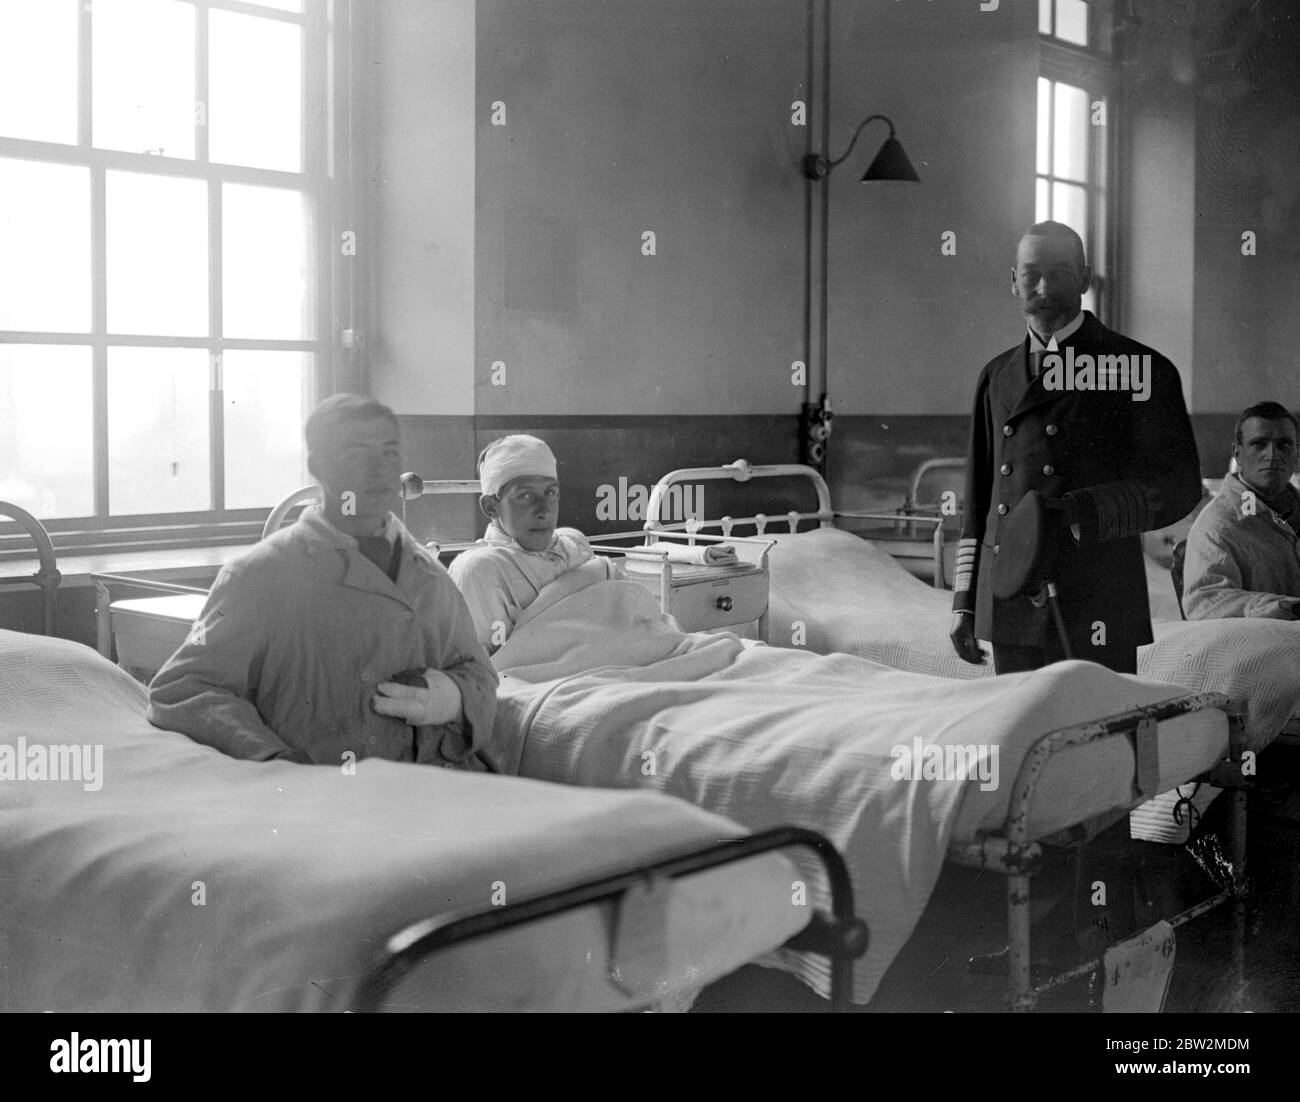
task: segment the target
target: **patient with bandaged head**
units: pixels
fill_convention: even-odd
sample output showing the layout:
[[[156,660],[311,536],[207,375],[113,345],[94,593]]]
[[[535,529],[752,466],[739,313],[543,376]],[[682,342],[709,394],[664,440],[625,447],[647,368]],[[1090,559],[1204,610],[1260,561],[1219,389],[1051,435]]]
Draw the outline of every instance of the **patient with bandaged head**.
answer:
[[[545,442],[530,435],[511,435],[491,443],[479,456],[480,508],[490,521],[483,540],[451,562],[450,572],[468,604],[480,642],[492,654],[509,638],[520,615],[535,601],[545,587],[565,576],[570,592],[597,581],[619,578],[621,571],[613,560],[596,557],[585,536],[574,528],[557,528],[559,489],[556,458]]]

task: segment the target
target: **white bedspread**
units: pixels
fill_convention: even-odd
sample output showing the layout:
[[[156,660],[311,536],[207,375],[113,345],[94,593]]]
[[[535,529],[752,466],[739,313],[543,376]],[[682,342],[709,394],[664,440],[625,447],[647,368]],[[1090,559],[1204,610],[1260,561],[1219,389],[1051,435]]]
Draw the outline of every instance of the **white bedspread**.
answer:
[[[817,529],[806,533],[777,536],[778,545],[771,550],[770,634],[774,643],[789,646],[800,623],[808,650],[854,654],[901,669],[950,678],[973,679],[993,676],[991,657],[980,667],[959,660],[949,640],[952,593],[922,583],[876,545],[839,529]],[[1138,676],[1170,683],[1192,692],[1222,692],[1246,706],[1246,741],[1253,750],[1266,746],[1300,707],[1300,621],[1239,620],[1157,622],[1154,626],[1155,644],[1139,649]]]
[[[0,1010],[326,1010],[343,1008],[387,937],[423,918],[500,901],[511,902],[744,833],[729,821],[655,794],[591,791],[379,761],[362,761],[352,776],[335,767],[238,761],[147,723],[143,687],[79,644],[0,631],[0,749],[103,746],[102,782],[0,779]],[[611,1003],[607,979],[608,913],[589,909],[448,952],[401,991],[400,1006],[427,1009],[569,1008]],[[783,855],[769,855],[682,880],[664,924],[668,969],[665,979],[689,990],[777,946],[806,923],[809,911],[789,903],[794,867]]]
[[[951,684],[844,655],[826,656],[754,645],[729,634],[685,635],[662,615],[647,590],[629,582],[605,582],[562,598],[517,631],[493,659],[503,677],[497,721],[510,766],[524,776],[585,785],[656,788],[756,829],[790,821],[824,832],[845,854],[871,934],[871,948],[858,968],[856,997],[865,1002],[911,932],[933,888],[951,836],[1003,820],[1012,780],[1027,747],[1049,730],[1179,695],[1177,690],[1118,675],[1090,663],[1065,663],[1028,674]],[[979,745],[998,748],[999,785],[987,792],[977,780],[895,777],[895,747],[913,746],[916,739],[924,746]],[[1128,803],[1128,769],[1096,770],[1073,801],[1047,802],[1039,825],[1048,833],[1076,823],[1080,805],[1094,813]],[[1217,712],[1200,718],[1211,736],[1184,744],[1212,762],[1226,747],[1226,722]],[[824,993],[827,977],[820,961],[795,959],[784,962]],[[1179,739],[1162,750],[1162,764],[1181,780],[1199,767],[1179,757]],[[827,898],[813,862],[800,859],[816,902]]]

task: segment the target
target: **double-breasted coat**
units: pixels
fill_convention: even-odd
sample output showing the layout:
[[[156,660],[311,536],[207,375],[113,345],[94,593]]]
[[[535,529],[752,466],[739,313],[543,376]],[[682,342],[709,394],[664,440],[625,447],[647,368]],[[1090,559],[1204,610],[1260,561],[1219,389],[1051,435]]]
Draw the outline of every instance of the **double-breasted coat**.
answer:
[[[1088,311],[1080,327],[1061,343],[1060,355],[1092,356],[1148,357],[1149,397],[1138,401],[1131,374],[1129,389],[1061,389],[1070,380],[1040,375],[1028,384],[1029,337],[985,365],[977,383],[968,456],[963,521],[954,580],[954,611],[974,610],[976,636],[1002,645],[1043,646],[1052,626],[1045,603],[1027,596],[1000,602],[993,597],[991,575],[1007,517],[1024,494],[1033,489],[1049,499],[1068,496],[1079,509],[1078,537],[1061,529],[1053,579],[1074,656],[1108,664],[1100,647],[1135,648],[1153,640],[1140,533],[1174,524],[1198,505],[1202,491],[1197,450],[1176,368],[1161,354],[1104,326]],[[1112,373],[1110,385],[1122,380]]]

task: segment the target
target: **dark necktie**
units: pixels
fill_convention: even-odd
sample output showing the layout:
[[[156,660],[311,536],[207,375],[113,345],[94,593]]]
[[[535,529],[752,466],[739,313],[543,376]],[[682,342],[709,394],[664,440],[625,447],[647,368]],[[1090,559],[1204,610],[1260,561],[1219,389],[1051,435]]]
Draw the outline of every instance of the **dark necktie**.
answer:
[[[381,536],[358,536],[357,540],[360,551],[394,582],[396,572],[394,568],[399,560],[394,547],[387,539]]]

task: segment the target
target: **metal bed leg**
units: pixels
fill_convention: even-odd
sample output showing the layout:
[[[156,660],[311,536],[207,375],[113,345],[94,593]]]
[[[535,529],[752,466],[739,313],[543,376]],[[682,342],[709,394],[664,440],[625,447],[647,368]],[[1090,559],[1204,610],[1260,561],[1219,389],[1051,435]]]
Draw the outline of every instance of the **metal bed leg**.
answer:
[[[1231,793],[1232,804],[1230,825],[1232,860],[1232,936],[1233,1012],[1241,1012],[1243,1008],[1245,976],[1245,944],[1247,932],[1247,886],[1246,867],[1248,791],[1234,788]]]
[[[1030,948],[1030,874],[1022,872],[1007,872],[1006,896],[1007,900],[1009,1007],[1012,1012],[1027,1012],[1033,1010],[1037,1000],[1031,983]]]
[[[113,657],[113,648],[110,607],[111,595],[106,585],[99,578],[93,578],[95,592],[96,644],[97,652],[111,661]]]

